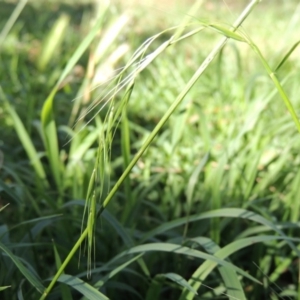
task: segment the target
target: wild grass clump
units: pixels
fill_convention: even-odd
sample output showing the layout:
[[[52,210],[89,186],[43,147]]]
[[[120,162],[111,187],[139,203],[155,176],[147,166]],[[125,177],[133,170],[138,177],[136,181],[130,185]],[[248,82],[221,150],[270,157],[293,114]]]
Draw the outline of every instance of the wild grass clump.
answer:
[[[0,198],[2,221],[0,227],[1,268],[0,273],[1,298],[6,299],[220,299],[300,299],[299,284],[299,203],[299,137],[300,125],[297,113],[299,86],[298,37],[295,33],[299,21],[296,2],[285,5],[282,14],[287,30],[276,29],[278,6],[269,3],[267,15],[264,2],[252,1],[240,12],[238,7],[229,6],[219,10],[210,2],[198,1],[177,22],[163,28],[153,20],[153,34],[145,39],[136,33],[141,30],[136,23],[143,17],[134,11],[118,12],[118,7],[112,5],[64,6],[49,5],[47,12],[39,14],[45,7],[22,1],[17,6],[1,3],[12,14],[9,19],[1,18],[0,49],[1,148],[0,155]],[[280,34],[284,42],[276,51],[270,46],[278,40]],[[31,27],[29,20],[38,14],[37,26]],[[296,9],[293,17],[286,13]],[[237,14],[236,21],[230,21]]]

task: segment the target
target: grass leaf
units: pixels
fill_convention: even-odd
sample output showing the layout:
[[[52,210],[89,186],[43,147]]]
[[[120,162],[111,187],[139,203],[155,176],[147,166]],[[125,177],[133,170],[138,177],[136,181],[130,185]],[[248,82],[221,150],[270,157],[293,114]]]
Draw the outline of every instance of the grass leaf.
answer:
[[[276,240],[292,240],[286,237],[270,236],[255,236],[235,241],[216,251],[214,255],[219,258],[224,259],[230,255],[244,248],[252,245],[256,243],[266,242]],[[194,272],[189,281],[189,283],[193,288],[197,290],[200,288],[201,284],[217,265],[216,262],[207,260]],[[241,291],[238,294],[241,299],[246,299],[244,294],[240,289],[241,287],[239,282],[233,277],[231,272],[232,268],[225,266],[223,269],[223,278],[228,281],[227,286],[235,292]],[[193,299],[195,295],[187,290],[183,290],[180,300],[185,299]],[[234,298],[236,295],[234,292]]]
[[[243,270],[237,267],[232,264],[225,261],[224,260],[209,254],[193,249],[175,244],[167,243],[151,243],[148,244],[137,246],[130,249],[121,253],[114,258],[114,261],[126,255],[138,253],[157,251],[158,252],[165,252],[177,254],[181,254],[187,256],[191,256],[196,258],[200,258],[206,260],[210,260],[218,264],[232,269],[251,280],[257,283],[261,283],[259,281],[249,274]]]
[[[4,244],[0,243],[0,249],[13,261],[15,265],[18,269],[31,284],[32,284],[41,294],[44,289],[44,287],[42,283],[38,277],[32,272],[27,269],[17,256],[16,256],[11,252],[9,248],[7,248]]]
[[[58,146],[57,131],[54,117],[53,112],[53,105],[54,97],[60,85],[72,69],[88,47],[91,43],[96,35],[103,21],[106,10],[105,8],[91,31],[90,32],[78,47],[74,53],[69,60],[60,77],[58,81],[48,97],[45,102],[42,109],[41,117],[45,147],[47,151],[48,157],[54,178],[58,188],[61,194],[63,188],[61,179],[63,171],[63,166],[60,160]]]
[[[29,0],[20,0],[16,6],[13,12],[3,28],[0,34],[0,52],[5,39],[7,36],[9,32],[17,20],[22,11],[26,5],[28,1]]]
[[[167,273],[165,274],[160,274],[160,275],[165,277],[170,280],[173,281],[184,288],[188,290],[192,293],[196,295],[198,295],[197,291],[181,276],[179,274],[173,273]]]
[[[64,274],[63,274],[59,277],[58,281],[60,282],[68,285],[74,289],[78,291],[88,299],[108,300],[109,298],[107,297],[92,286],[85,282],[79,278],[70,275]]]
[[[60,285],[62,300],[72,300],[72,295],[67,285],[62,284]],[[53,246],[55,257],[56,266],[57,270],[61,267],[61,259],[56,246],[54,242],[53,241]]]
[[[4,93],[0,85],[0,95],[4,103],[4,106],[6,110],[11,117],[13,121],[14,127],[19,138],[28,156],[32,166],[35,171],[36,175],[37,175],[38,183],[43,184],[45,188],[49,185],[46,179],[46,175],[42,164],[39,157],[40,157],[23,123],[18,115],[15,110],[9,102]]]
[[[296,42],[287,53],[283,58],[278,64],[274,71],[275,72],[277,72],[282,66],[294,51],[299,45],[300,44],[300,40]]]

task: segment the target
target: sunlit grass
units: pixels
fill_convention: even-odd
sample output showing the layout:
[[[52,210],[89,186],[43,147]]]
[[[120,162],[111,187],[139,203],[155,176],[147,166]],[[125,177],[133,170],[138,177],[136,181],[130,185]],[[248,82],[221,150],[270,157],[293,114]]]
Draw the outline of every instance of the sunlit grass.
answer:
[[[230,26],[243,8],[229,6],[219,9],[205,1],[196,1],[193,8],[185,12],[165,12],[180,18],[172,23],[137,23],[141,17],[136,11],[119,16],[114,6],[80,10],[80,24],[74,25],[72,17],[57,31],[63,16],[56,14],[42,41],[37,40],[39,61],[28,57],[33,50],[23,32],[18,22],[22,22],[22,14],[4,38],[12,44],[23,38],[19,51],[13,51],[9,43],[2,45],[1,67],[9,75],[1,80],[1,125],[4,129],[0,139],[3,154],[0,184],[1,205],[11,204],[0,210],[3,220],[0,229],[1,264],[5,266],[0,272],[0,286],[4,297],[9,299],[52,298],[73,299],[82,295],[87,299],[166,299],[228,298],[257,299],[267,296],[273,299],[299,298],[298,267],[299,254],[297,234],[299,223],[298,187],[300,183],[298,118],[299,72],[297,29],[299,22],[296,3],[285,4],[283,11],[295,10],[293,17],[280,24],[276,20],[277,8],[269,3],[267,14],[263,2],[250,14],[246,14],[232,27]],[[46,40],[56,39],[58,52],[48,48]],[[246,16],[245,24],[236,31],[234,30]],[[143,38],[138,36],[143,27],[147,32]],[[264,12],[264,19],[258,18]]]

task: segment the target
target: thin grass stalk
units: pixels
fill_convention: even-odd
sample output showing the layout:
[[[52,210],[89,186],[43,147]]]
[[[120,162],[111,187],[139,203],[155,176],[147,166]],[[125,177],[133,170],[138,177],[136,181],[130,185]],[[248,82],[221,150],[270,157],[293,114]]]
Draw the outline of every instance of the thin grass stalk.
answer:
[[[92,29],[79,46],[69,60],[61,75],[56,84],[47,98],[44,103],[42,110],[41,119],[43,136],[43,140],[46,150],[53,176],[59,192],[58,206],[60,206],[62,201],[63,188],[62,179],[64,171],[64,166],[61,162],[59,154],[57,130],[55,119],[53,113],[53,106],[54,98],[61,84],[80,58],[91,43],[95,37],[101,25],[102,25],[105,14],[108,8],[109,7],[105,6],[93,28]]]
[[[63,272],[67,265],[78,249],[86,237],[88,233],[88,228],[85,229],[85,230],[80,236],[78,240],[69,253],[67,257],[60,267],[60,268],[53,278],[52,279],[51,283],[49,285],[42,295],[40,299],[40,300],[45,299],[57,281],[60,276]]]
[[[290,100],[283,88],[280,82],[276,76],[275,72],[273,72],[271,68],[259,49],[251,40],[248,40],[249,44],[258,56],[264,67],[267,72],[272,80],[278,91],[294,122],[298,131],[299,131],[300,134],[300,123],[298,117]],[[300,270],[299,268],[298,287],[297,292],[297,296],[298,300],[300,300]],[[293,218],[297,213],[297,209],[295,209],[295,207],[290,206],[291,210],[290,214]],[[282,64],[282,63],[276,68],[277,71]],[[289,54],[291,53],[290,51]]]
[[[15,8],[13,12],[8,20],[5,25],[0,34],[0,53],[4,41],[7,35],[13,26],[24,8],[28,1],[29,0],[21,0]]]
[[[297,296],[298,300],[300,300],[300,259],[298,259],[298,291]]]
[[[276,76],[276,75],[272,70],[268,63],[257,46],[250,40],[248,42],[254,51],[258,56],[263,65],[263,66],[269,75],[277,89],[280,95],[283,100],[285,105],[290,113],[299,133],[300,133],[300,123],[297,115],[290,100],[284,90],[280,82]]]
[[[60,287],[62,300],[68,300],[72,299],[72,297],[70,289],[67,285],[61,285]],[[53,245],[53,249],[55,260],[57,270],[61,265],[61,259],[55,243],[56,242],[52,241]]]
[[[190,80],[164,115],[156,126],[140,149],[114,186],[102,204],[97,214],[97,218],[99,217],[111,200],[132,169],[151,143],[161,129],[168,120],[175,110],[181,103],[186,95],[194,85],[205,70],[212,61],[220,51],[229,39],[230,33],[227,33],[214,48],[211,52],[206,58],[194,74]],[[75,245],[73,247],[63,263],[44,292],[40,299],[41,300],[45,299],[52,289],[54,285],[77,250],[88,234],[89,231],[87,227],[82,233]],[[237,29],[243,22],[251,12],[255,5],[261,0],[252,0],[234,23],[232,27],[232,32],[236,31]],[[128,89],[133,86],[134,82],[129,83]],[[169,45],[172,41],[172,39],[169,39]],[[165,46],[168,47],[167,43]]]
[[[146,150],[150,144],[178,106],[179,106],[186,95],[194,85],[199,78],[208,66],[227,42],[229,38],[226,36],[224,36],[207,57],[198,69],[194,74],[190,80],[167,111],[153,130],[147,139],[133,159],[125,171],[121,176],[104,201],[97,214],[98,217],[107,206],[118,189],[142,155]],[[244,11],[236,21],[233,26],[233,31],[237,30],[237,29],[251,12],[255,4],[259,2],[259,0],[253,0],[246,8]]]
[[[125,103],[122,114],[121,129],[121,141],[122,147],[123,167],[125,171],[130,162],[130,131],[128,118],[127,113],[127,103]],[[131,181],[129,176],[125,179],[124,186],[126,201],[126,203],[122,217],[122,220],[124,224],[127,222],[131,210],[132,210],[136,203],[135,198],[132,194],[131,189]],[[125,98],[129,99],[130,98],[130,94]]]

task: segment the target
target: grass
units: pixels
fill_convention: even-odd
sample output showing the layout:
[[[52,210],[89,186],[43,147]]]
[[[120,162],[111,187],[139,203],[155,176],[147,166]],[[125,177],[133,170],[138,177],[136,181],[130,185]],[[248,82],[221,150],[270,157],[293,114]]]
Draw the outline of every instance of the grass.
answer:
[[[246,5],[220,7],[214,2],[196,1],[187,13],[145,7],[150,16],[142,14],[141,9],[127,11],[118,4],[109,6],[40,4],[32,2],[17,6],[0,2],[7,17],[1,18],[0,49],[0,95],[1,157],[0,199],[2,220],[0,227],[1,268],[0,273],[1,298],[6,299],[220,299],[300,299],[299,279],[299,170],[299,123],[298,119],[299,71],[297,26],[299,22],[297,1],[273,3],[252,1],[248,10],[242,11]],[[39,26],[29,23],[34,15]],[[283,11],[277,11],[280,3]],[[8,10],[13,18],[8,19]]]

